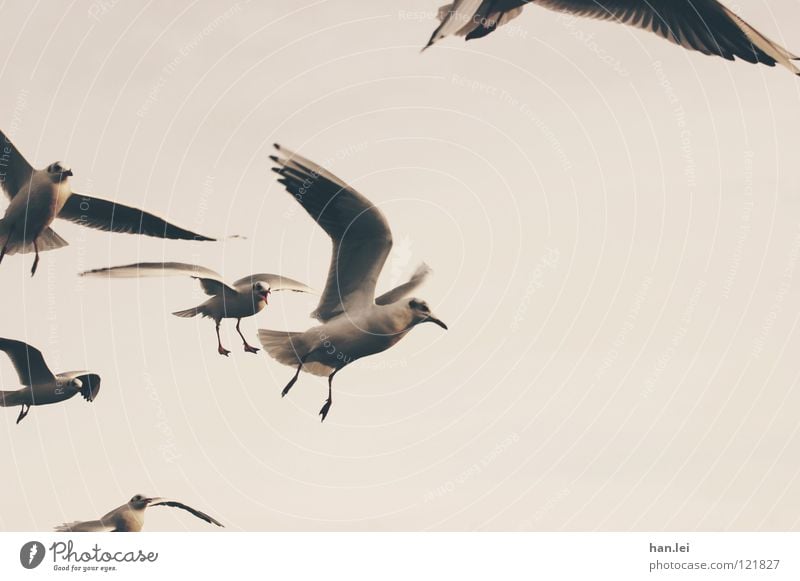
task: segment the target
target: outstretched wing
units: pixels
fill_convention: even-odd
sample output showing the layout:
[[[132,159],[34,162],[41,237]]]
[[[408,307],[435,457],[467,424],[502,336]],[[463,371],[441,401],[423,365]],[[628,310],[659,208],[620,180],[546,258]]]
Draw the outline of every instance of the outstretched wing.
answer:
[[[369,200],[335,176],[317,164],[275,144],[280,156],[271,156],[278,166],[272,169],[281,176],[279,180],[293,197],[332,239],[333,249],[326,286],[313,316],[324,322],[349,310],[357,310],[373,304],[377,280],[392,246],[392,237],[386,218]]]
[[[523,6],[533,0],[456,0],[452,3],[439,8],[438,19],[442,22],[433,33],[428,43],[423,50],[440,40],[451,35],[465,36],[469,39],[483,37],[521,14]]]
[[[37,349],[23,342],[4,338],[0,338],[0,350],[5,351],[11,360],[17,372],[19,379],[22,384],[27,386],[44,384],[55,381],[55,377],[46,364],[41,352]]]
[[[54,527],[54,530],[58,532],[109,532],[113,530],[115,526],[106,524],[101,520],[94,520],[92,521],[75,521],[67,523]]]
[[[138,263],[90,270],[80,273],[80,276],[107,276],[117,278],[132,278],[182,275],[198,279],[206,295],[214,296],[226,293],[236,294],[236,290],[223,282],[221,276],[211,269],[196,265],[174,262],[165,262],[163,263]]]
[[[9,199],[13,198],[25,184],[30,182],[34,169],[27,161],[1,129],[0,132],[0,186],[6,194]]]
[[[249,287],[258,282],[266,283],[272,291],[276,291],[287,290],[297,292],[315,293],[315,291],[310,287],[298,281],[278,275],[267,273],[251,274],[234,282],[233,286],[237,288]]]
[[[74,193],[69,198],[57,217],[92,228],[111,232],[138,234],[155,237],[173,239],[204,241],[214,241],[215,239],[176,226],[150,213],[118,203]]]
[[[651,31],[683,47],[709,55],[717,55],[729,60],[739,58],[751,63],[761,63],[771,66],[780,63],[796,73],[800,71],[791,61],[798,58],[760,33],[716,0],[577,0],[536,0],[536,3],[553,10],[572,13],[576,15],[617,21]]]
[[[150,506],[168,506],[182,509],[203,520],[209,523],[216,525],[220,527],[225,527],[221,523],[212,517],[206,514],[180,502],[173,500],[159,500],[159,501],[151,503]]]
[[[431,272],[430,267],[423,262],[416,270],[409,281],[400,285],[378,297],[375,301],[377,305],[386,305],[394,303],[409,295],[425,281]]]

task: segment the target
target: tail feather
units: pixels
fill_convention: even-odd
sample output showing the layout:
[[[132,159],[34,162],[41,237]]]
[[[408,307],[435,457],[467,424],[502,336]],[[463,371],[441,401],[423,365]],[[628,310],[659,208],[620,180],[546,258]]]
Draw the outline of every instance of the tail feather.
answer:
[[[309,347],[303,339],[304,333],[258,329],[258,335],[259,339],[266,353],[275,360],[285,365],[295,367],[299,364],[302,357],[308,353]],[[329,375],[335,369],[326,365],[316,362],[309,362],[303,365],[303,371],[316,375],[323,376]]]
[[[16,391],[0,391],[0,406],[5,407],[12,407],[28,403],[23,397],[23,394],[18,390]]]
[[[186,318],[190,318],[202,314],[200,307],[194,307],[187,309],[183,310],[174,312],[172,314],[179,317]]]
[[[35,250],[33,242],[21,240],[15,237],[8,241],[8,228],[7,224],[4,220],[0,220],[0,248],[8,242],[6,249],[6,255],[34,253]],[[54,231],[50,227],[46,227],[36,239],[36,244],[39,252],[54,250],[68,245],[68,242],[61,237]]]

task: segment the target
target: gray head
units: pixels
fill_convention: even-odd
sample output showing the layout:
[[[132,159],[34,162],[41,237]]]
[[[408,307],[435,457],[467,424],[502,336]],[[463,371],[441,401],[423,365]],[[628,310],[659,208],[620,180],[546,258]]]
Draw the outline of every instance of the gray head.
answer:
[[[56,183],[60,183],[73,175],[72,170],[68,167],[64,166],[61,162],[57,161],[47,166],[46,170],[52,182]]]
[[[445,323],[440,320],[433,315],[428,305],[425,301],[415,298],[411,298],[408,303],[408,308],[410,309],[412,316],[412,321],[414,325],[429,322],[437,325],[446,330],[448,329]]]
[[[271,289],[269,285],[260,281],[253,284],[253,294],[261,300],[264,300],[268,305],[268,298],[271,293]]]
[[[132,497],[128,503],[130,507],[137,510],[141,510],[147,507],[154,499],[145,496],[140,494],[136,494],[136,495]]]

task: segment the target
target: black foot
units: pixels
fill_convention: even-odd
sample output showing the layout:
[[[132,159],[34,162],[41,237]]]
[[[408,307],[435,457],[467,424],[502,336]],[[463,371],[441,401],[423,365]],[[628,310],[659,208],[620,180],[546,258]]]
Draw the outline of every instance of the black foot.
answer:
[[[321,422],[325,422],[324,421],[329,411],[332,404],[332,403],[331,399],[327,399],[320,411],[319,414],[321,417]]]
[[[35,274],[36,273],[39,261],[39,257],[37,256],[34,261],[32,267],[31,272],[31,276],[32,278]]]
[[[229,356],[230,353],[231,352],[220,345],[218,348],[218,352],[220,355]]]
[[[296,382],[298,378],[296,374],[290,381],[281,392],[282,397],[285,397]]]
[[[253,353],[254,354],[259,352],[260,350],[261,349],[257,348],[245,343],[244,346],[244,351],[249,353]]]

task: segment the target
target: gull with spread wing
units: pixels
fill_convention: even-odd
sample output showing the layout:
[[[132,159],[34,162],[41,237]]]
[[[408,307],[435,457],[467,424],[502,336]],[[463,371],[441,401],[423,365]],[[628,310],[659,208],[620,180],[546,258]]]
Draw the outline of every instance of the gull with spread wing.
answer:
[[[76,521],[56,526],[55,530],[59,532],[139,532],[143,529],[145,509],[149,506],[168,506],[182,509],[203,520],[219,527],[225,527],[220,522],[208,515],[178,501],[161,498],[149,498],[138,493],[126,503],[109,512],[98,520],[88,521]]]
[[[85,371],[77,371],[53,374],[48,367],[41,352],[37,349],[23,342],[0,337],[0,349],[8,355],[18,375],[20,383],[25,387],[15,391],[0,391],[0,407],[22,406],[16,422],[17,424],[28,415],[31,406],[52,404],[64,401],[79,393],[89,402],[93,402],[99,391],[101,381],[99,375]]]
[[[442,22],[434,32],[425,48],[450,35],[465,36],[467,40],[483,37],[521,14],[526,4],[535,4],[552,10],[579,16],[619,22],[650,31],[687,49],[732,60],[738,58],[751,63],[762,63],[769,66],[781,65],[800,76],[800,69],[793,63],[798,57],[760,33],[717,0],[456,0],[439,9],[438,19]]]
[[[3,132],[0,130],[0,185],[10,201],[4,216],[0,221],[0,263],[6,255],[35,252],[31,275],[35,274],[39,261],[39,252],[65,247],[68,243],[49,227],[56,218],[65,219],[87,227],[113,232],[139,234],[161,238],[204,241],[213,241],[213,239],[176,226],[150,213],[118,203],[73,192],[68,179],[73,175],[71,169],[56,161],[43,169],[34,169]]]
[[[323,422],[332,404],[332,381],[337,372],[357,359],[384,351],[398,342],[417,324],[431,322],[447,330],[447,325],[433,315],[426,302],[415,298],[406,299],[425,279],[429,273],[428,267],[422,264],[409,281],[376,298],[375,293],[377,280],[392,247],[392,235],[384,215],[363,195],[317,164],[275,144],[279,155],[271,157],[278,166],[272,169],[281,176],[279,180],[293,197],[331,238],[333,247],[327,282],[318,306],[313,315],[323,324],[302,332],[283,332],[259,329],[259,338],[266,352],[279,362],[296,368],[296,373],[281,393],[284,397],[296,382],[301,371],[328,377],[328,397],[320,412]]]
[[[195,307],[172,313],[179,317],[188,318],[200,315],[215,321],[219,355],[229,356],[230,352],[222,346],[219,332],[221,320],[225,318],[237,318],[236,329],[242,340],[245,352],[256,353],[259,349],[250,345],[241,332],[240,325],[241,318],[252,316],[264,309],[272,292],[284,290],[313,293],[313,289],[302,283],[283,276],[267,273],[253,274],[235,281],[230,285],[226,284],[218,273],[202,266],[173,262],[167,263],[139,263],[91,270],[81,273],[81,276],[106,276],[124,278],[179,275],[190,276],[199,281],[204,292],[212,298]]]

